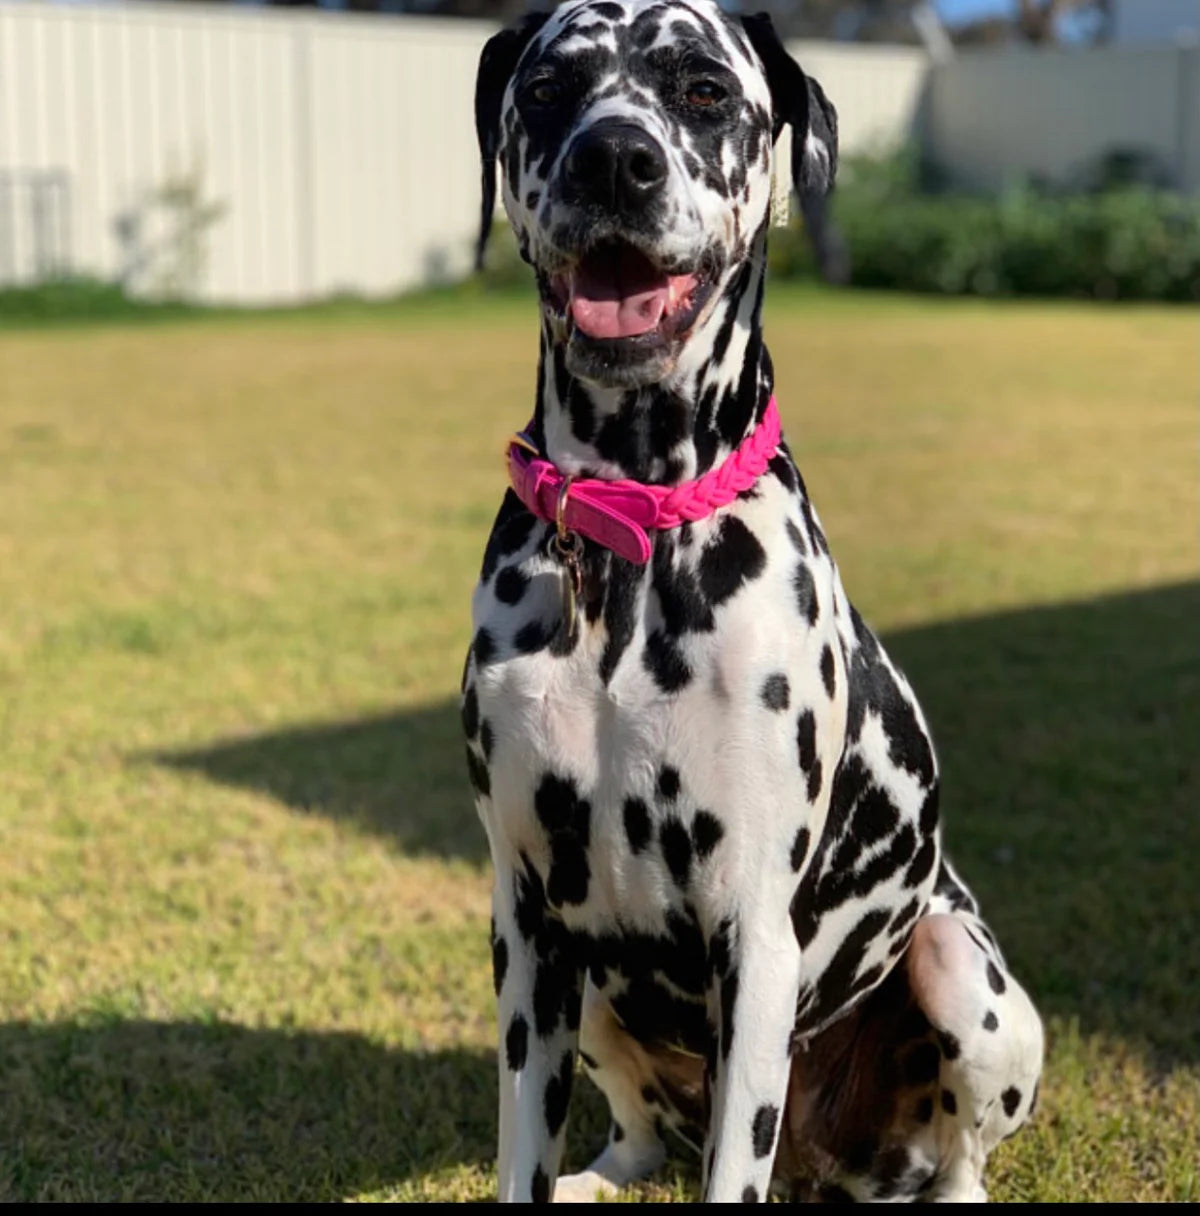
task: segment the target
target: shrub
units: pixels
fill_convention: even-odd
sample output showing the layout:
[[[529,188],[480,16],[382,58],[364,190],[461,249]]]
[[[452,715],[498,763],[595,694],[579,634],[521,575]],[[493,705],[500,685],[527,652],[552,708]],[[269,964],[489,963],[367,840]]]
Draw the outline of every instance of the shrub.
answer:
[[[834,218],[850,251],[853,285],[946,294],[1076,296],[1116,299],[1200,300],[1200,203],[1143,185],[1124,185],[1097,193],[1061,195],[1015,186],[996,198],[920,191],[920,170],[910,155],[876,163],[854,162],[833,199]],[[797,224],[772,234],[771,271],[783,277],[812,274],[813,261],[803,232]]]
[[[58,321],[101,320],[131,317],[179,315],[196,310],[194,307],[176,302],[154,303],[131,297],[120,284],[86,276],[56,277],[31,286],[0,288],[0,323],[38,323]]]

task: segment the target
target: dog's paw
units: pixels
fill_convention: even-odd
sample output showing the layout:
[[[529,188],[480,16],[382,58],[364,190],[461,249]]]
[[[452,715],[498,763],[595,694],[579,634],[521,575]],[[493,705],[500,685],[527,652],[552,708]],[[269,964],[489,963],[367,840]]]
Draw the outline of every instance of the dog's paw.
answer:
[[[555,1190],[554,1203],[589,1203],[612,1199],[618,1194],[617,1189],[612,1182],[593,1170],[587,1170],[580,1173],[559,1178]]]

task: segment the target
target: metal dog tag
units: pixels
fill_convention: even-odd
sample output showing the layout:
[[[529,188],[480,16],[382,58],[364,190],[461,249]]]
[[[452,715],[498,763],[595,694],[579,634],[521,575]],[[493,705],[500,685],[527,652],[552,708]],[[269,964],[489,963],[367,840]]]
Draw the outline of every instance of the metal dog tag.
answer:
[[[583,550],[582,538],[577,533],[565,531],[561,534],[553,533],[547,550],[560,564],[560,573],[565,635],[569,637],[574,633],[577,611],[577,600],[582,588],[582,571],[580,561]]]

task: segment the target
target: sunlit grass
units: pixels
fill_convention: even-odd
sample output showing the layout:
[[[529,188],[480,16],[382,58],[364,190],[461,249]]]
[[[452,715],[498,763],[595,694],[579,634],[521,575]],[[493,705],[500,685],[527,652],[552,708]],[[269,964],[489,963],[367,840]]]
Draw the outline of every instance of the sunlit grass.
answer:
[[[503,486],[500,445],[532,404],[537,329],[526,302],[448,299],[296,315],[0,334],[0,1114],[0,1192],[16,1198],[481,1198],[494,1193],[494,1028],[487,954],[487,852],[465,790],[455,702],[477,561]],[[778,290],[768,320],[784,422],[853,597],[905,665],[933,722],[946,775],[947,842],[981,896],[1012,965],[1049,1017],[1050,1055],[1038,1120],[997,1154],[989,1178],[995,1198],[1200,1198],[1200,815],[1200,668],[1195,317],[1181,310],[936,302]],[[579,1164],[602,1132],[601,1104],[580,1086],[569,1153]],[[651,1198],[694,1194],[695,1170],[683,1154]]]

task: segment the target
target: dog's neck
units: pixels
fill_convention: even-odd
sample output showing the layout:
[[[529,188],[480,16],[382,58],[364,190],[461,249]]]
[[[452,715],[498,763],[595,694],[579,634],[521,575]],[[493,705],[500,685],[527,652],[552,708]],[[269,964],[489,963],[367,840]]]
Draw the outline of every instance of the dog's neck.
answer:
[[[538,377],[538,395],[532,437],[546,455],[564,473],[608,479],[626,478],[648,483],[671,485],[697,477],[721,462],[760,422],[772,394],[773,376],[770,359],[762,340],[761,316],[766,259],[764,230],[753,243],[749,257],[730,273],[706,319],[690,335],[672,372],[660,382],[634,389],[597,387],[572,377],[566,369],[565,346],[554,341],[548,324],[543,322]]]

